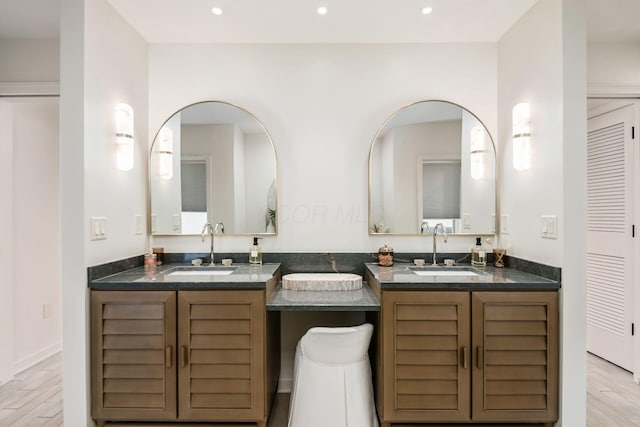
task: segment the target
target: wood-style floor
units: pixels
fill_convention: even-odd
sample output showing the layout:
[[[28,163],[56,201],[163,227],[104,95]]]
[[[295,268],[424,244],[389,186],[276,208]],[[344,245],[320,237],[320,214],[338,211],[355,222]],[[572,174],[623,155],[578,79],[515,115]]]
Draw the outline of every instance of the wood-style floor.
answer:
[[[596,356],[589,354],[587,369],[587,427],[640,427],[640,385],[633,383],[632,374]]]
[[[61,356],[57,354],[16,376],[14,380],[0,387],[0,427],[26,426],[31,427],[41,426],[56,427],[63,425],[62,402]],[[631,374],[593,355],[588,355],[587,396],[587,427],[640,427],[640,386],[634,383]],[[267,426],[271,427],[286,427],[289,402],[289,394],[278,394]]]
[[[60,354],[56,354],[17,375],[14,380],[0,387],[0,427],[17,426],[25,426],[34,427],[39,426],[54,427],[63,426],[62,401],[62,363]]]

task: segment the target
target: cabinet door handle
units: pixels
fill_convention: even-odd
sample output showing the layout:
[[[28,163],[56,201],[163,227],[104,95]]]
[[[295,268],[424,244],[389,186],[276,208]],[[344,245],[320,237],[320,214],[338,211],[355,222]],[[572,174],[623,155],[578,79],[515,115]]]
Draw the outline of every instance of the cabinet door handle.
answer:
[[[462,363],[463,369],[467,369],[468,365],[468,349],[467,347],[463,347],[462,352],[463,352],[462,357]]]
[[[478,346],[476,350],[476,356],[477,368],[479,369],[483,369],[484,362],[483,359],[483,347]]]
[[[188,360],[187,362],[188,354],[188,350],[187,346],[181,346],[181,367],[183,368],[187,366]]]
[[[165,364],[167,368],[171,368],[172,366],[172,348],[171,346],[167,346],[165,349]]]

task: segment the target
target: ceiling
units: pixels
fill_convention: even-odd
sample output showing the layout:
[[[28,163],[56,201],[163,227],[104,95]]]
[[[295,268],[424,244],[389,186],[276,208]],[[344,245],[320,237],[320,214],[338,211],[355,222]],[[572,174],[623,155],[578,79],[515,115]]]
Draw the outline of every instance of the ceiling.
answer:
[[[107,0],[149,43],[355,43],[496,42],[537,0],[333,0],[272,0],[268,2],[261,0]],[[57,38],[59,31],[59,0],[0,0],[0,38]],[[588,38],[590,42],[640,42],[640,0],[586,0]],[[316,8],[321,5],[329,7],[325,16],[317,15]],[[223,9],[223,14],[217,17],[210,12],[214,5]],[[434,11],[428,15],[421,15],[420,10],[428,4]]]
[[[510,26],[538,0],[343,0],[339,1],[321,0],[196,0],[186,2],[174,0],[107,0],[149,43],[411,43],[434,42],[496,42]],[[319,15],[316,10],[319,5],[327,6],[329,12],[325,15]],[[219,17],[211,13],[212,6],[218,6],[224,11]],[[434,9],[430,15],[423,15],[420,10],[427,5]]]

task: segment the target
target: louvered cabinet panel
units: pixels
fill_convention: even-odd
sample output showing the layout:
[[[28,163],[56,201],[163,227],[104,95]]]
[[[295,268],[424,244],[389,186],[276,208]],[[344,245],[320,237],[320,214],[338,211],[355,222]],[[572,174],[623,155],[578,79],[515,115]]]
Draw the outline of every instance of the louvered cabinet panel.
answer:
[[[470,416],[469,317],[470,305],[468,292],[430,292],[397,291],[384,293],[383,301],[384,381],[384,421],[420,422],[425,421],[470,421]]]
[[[474,421],[505,422],[551,422],[557,419],[558,405],[558,301],[556,292],[474,292],[472,296],[473,354],[473,399],[472,404]]]
[[[176,368],[174,363],[176,332],[176,292],[136,291],[91,291],[92,411],[94,419],[103,420],[175,420],[177,415],[176,408]]]
[[[265,416],[264,399],[264,330],[264,291],[180,291],[178,295],[179,361],[179,420],[240,421],[262,420]]]

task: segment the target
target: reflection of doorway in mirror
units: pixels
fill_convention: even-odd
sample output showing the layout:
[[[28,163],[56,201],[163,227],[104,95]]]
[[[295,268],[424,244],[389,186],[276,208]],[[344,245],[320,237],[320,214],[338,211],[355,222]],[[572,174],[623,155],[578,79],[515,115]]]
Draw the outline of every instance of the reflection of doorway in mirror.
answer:
[[[460,160],[427,160],[421,159],[418,165],[418,177],[419,177],[417,198],[418,202],[419,216],[423,225],[426,221],[430,226],[440,223],[444,225],[447,233],[453,233],[458,231],[457,224],[460,218],[460,192],[461,164]]]
[[[184,155],[181,164],[181,192],[182,198],[181,203],[182,207],[181,214],[182,221],[181,222],[183,234],[196,234],[200,233],[204,224],[208,222],[207,213],[208,176],[209,172],[208,162],[206,157]]]

